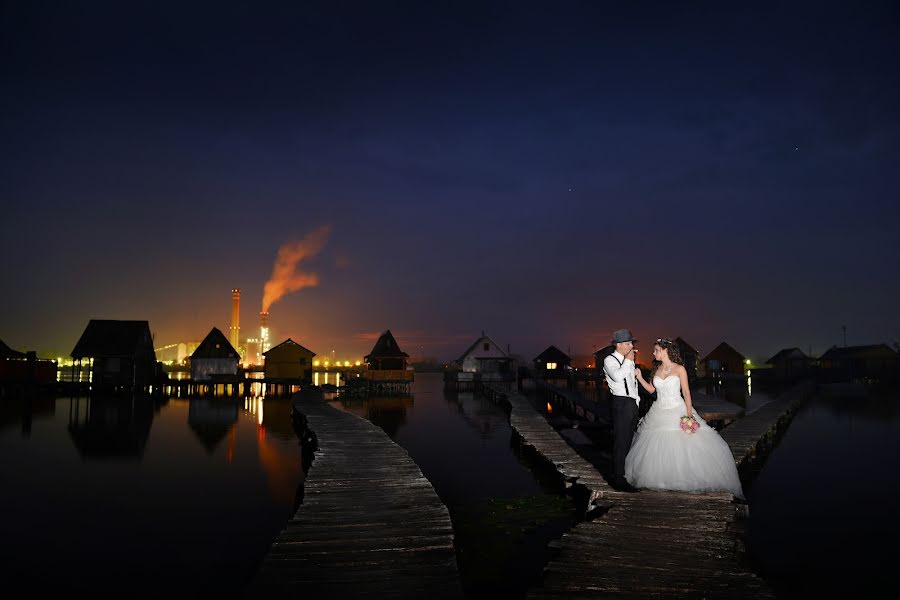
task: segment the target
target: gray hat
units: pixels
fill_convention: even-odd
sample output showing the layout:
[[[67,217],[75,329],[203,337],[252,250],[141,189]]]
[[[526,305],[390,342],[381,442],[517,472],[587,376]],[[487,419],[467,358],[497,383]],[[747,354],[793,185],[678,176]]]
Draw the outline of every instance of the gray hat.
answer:
[[[628,329],[621,329],[615,331],[612,338],[611,343],[620,343],[630,341],[635,342],[639,340],[634,339],[631,333]]]

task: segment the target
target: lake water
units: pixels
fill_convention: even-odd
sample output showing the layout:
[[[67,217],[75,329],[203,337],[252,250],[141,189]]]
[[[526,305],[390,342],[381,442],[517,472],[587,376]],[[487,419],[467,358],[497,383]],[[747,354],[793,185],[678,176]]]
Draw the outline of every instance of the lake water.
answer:
[[[800,410],[747,491],[751,510],[746,539],[749,553],[760,573],[770,581],[779,597],[876,597],[896,597],[900,584],[893,547],[900,534],[900,518],[896,515],[900,490],[900,401],[895,392],[871,393],[862,397],[837,394],[820,393]]]
[[[573,523],[574,505],[562,492],[518,456],[513,446],[513,434],[506,411],[476,394],[443,390],[442,373],[417,373],[409,397],[330,400],[333,406],[365,418],[380,426],[392,439],[408,451],[449,509],[453,523],[459,568],[464,589],[471,597],[523,598],[529,585],[536,583],[549,557],[547,542],[562,535]]]
[[[297,490],[302,478],[300,449],[290,421],[290,401],[284,398],[136,401],[129,399],[44,398],[28,401],[3,399],[0,426],[0,515],[0,565],[5,583],[13,582],[34,592],[83,592],[89,594],[237,595],[294,509]]]
[[[0,400],[0,512],[0,568],[5,582],[14,581],[36,592],[79,592],[103,594],[162,594],[218,596],[238,596],[295,508],[297,492],[303,478],[301,450],[290,420],[290,398],[212,398],[151,400],[46,398]],[[452,513],[465,588],[474,595],[490,592],[494,598],[521,597],[529,582],[537,578],[546,559],[546,541],[561,534],[571,521],[569,500],[543,486],[511,446],[511,431],[504,410],[471,394],[444,393],[441,374],[418,374],[409,397],[332,402],[336,406],[370,418],[410,452]]]
[[[238,596],[294,508],[303,477],[301,450],[291,425],[289,398],[125,400],[96,400],[40,397],[27,401],[6,398],[0,401],[0,540],[0,571],[5,581],[29,587],[32,592],[64,592]],[[893,394],[860,397],[820,394],[803,406],[755,478],[744,483],[752,511],[747,527],[748,556],[757,571],[769,580],[780,598],[871,595],[877,589],[900,590],[890,546],[900,533],[895,509],[900,488],[900,404]],[[372,420],[410,453],[450,510],[454,525],[461,576],[470,597],[519,598],[538,577],[547,557],[546,544],[572,524],[568,501],[517,455],[505,411],[474,394],[443,391],[441,374],[419,374],[408,397],[330,400],[334,406]]]

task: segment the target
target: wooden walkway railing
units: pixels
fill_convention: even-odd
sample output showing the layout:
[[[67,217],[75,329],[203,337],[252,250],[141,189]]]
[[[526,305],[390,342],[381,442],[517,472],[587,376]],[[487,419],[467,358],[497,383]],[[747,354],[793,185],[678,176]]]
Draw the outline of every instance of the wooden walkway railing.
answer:
[[[558,553],[545,569],[542,586],[531,590],[528,598],[736,598],[769,598],[773,596],[767,584],[750,571],[743,561],[742,518],[746,515],[747,505],[737,504],[730,493],[697,493],[644,491],[629,494],[613,490],[594,467],[581,458],[531,405],[525,396],[486,386],[483,393],[507,405],[510,411],[510,422],[522,445],[553,466],[575,493],[586,501],[584,508],[589,517],[593,506],[601,507],[606,513],[591,520],[582,521],[556,543]],[[806,392],[796,389],[784,399],[760,409],[744,419],[754,418],[731,432],[743,419],[725,429],[724,434],[739,464],[790,414]]]
[[[323,401],[321,392],[305,390],[293,398],[295,409],[304,415],[307,429],[301,436],[317,445],[314,459],[305,479],[302,505],[272,545],[246,595],[250,597],[359,598],[459,598],[463,596],[458,574],[449,512],[407,452],[369,421],[333,408]]]

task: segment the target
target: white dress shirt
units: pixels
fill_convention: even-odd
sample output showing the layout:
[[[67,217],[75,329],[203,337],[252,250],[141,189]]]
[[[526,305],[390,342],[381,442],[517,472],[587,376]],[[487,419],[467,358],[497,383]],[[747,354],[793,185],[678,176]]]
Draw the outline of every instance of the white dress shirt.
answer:
[[[611,393],[616,396],[632,397],[639,404],[638,384],[635,375],[635,365],[634,361],[627,359],[622,355],[616,351],[606,357],[603,362],[603,368],[607,383]]]

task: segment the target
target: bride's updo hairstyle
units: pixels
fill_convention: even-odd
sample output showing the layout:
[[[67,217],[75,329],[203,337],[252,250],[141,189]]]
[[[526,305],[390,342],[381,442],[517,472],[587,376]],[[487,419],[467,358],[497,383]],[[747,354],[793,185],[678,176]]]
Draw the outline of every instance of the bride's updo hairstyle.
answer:
[[[680,365],[684,364],[678,345],[672,340],[665,338],[658,338],[654,344],[659,346],[667,352],[669,358],[672,362]]]

